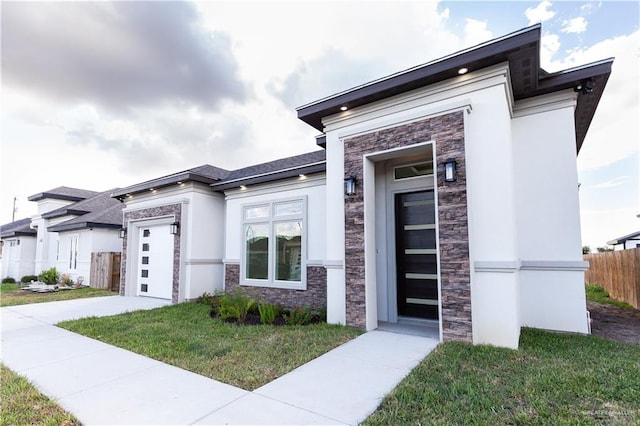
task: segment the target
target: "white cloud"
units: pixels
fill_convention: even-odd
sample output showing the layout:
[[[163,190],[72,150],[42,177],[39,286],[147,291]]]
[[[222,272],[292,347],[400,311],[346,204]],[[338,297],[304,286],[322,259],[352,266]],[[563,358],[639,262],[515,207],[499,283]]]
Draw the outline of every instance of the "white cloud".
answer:
[[[475,20],[470,18],[465,19],[464,38],[464,42],[465,46],[473,46],[494,38],[492,32],[488,28],[488,23],[484,21]]]
[[[532,25],[538,23],[546,21],[550,19],[555,16],[556,12],[549,9],[553,6],[551,2],[547,0],[543,0],[542,2],[538,4],[535,8],[527,8],[525,11],[525,15],[528,20],[528,25]]]
[[[563,22],[561,31],[565,33],[570,33],[579,34],[585,32],[587,27],[587,22],[585,18],[581,16],[568,20],[564,20]]]
[[[640,221],[636,216],[638,212],[637,208],[612,208],[614,209],[594,210],[581,210],[582,245],[590,245],[592,249],[606,245],[606,242],[618,237],[640,230]]]
[[[555,55],[558,51],[560,47],[560,37],[556,34],[547,33],[543,33],[541,37],[541,46],[540,48],[541,64],[544,69],[551,72],[551,68],[548,68],[548,65],[552,64],[552,60]]]
[[[616,177],[592,186],[593,189],[608,189],[612,188],[617,187],[625,183],[630,177],[631,176],[620,176]]]

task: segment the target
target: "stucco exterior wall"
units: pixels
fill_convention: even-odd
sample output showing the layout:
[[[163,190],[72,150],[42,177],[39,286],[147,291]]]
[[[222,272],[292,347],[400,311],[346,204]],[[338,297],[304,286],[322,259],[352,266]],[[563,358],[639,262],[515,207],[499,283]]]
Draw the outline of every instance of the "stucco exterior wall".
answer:
[[[36,237],[20,236],[19,237],[2,239],[3,245],[2,264],[0,274],[1,278],[11,277],[18,281],[25,275],[35,275],[35,269]],[[13,240],[16,245],[13,247],[10,246]]]
[[[516,190],[518,248],[521,262],[520,279],[521,322],[523,326],[584,333],[588,333],[584,284],[584,271],[587,265],[582,260],[574,120],[575,94],[572,90],[536,98],[517,104],[512,124],[514,153],[514,166],[517,171],[515,184]]]

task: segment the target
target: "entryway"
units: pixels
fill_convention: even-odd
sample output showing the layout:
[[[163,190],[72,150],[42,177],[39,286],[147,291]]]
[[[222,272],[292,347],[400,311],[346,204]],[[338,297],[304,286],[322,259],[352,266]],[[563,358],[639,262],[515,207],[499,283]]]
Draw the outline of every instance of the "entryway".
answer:
[[[384,154],[373,158],[375,170],[376,274],[376,288],[378,329],[388,331],[439,338],[440,330],[440,306],[439,265],[436,222],[436,196],[434,186],[433,144],[425,144],[419,153],[412,152],[404,155],[396,151],[391,159]]]

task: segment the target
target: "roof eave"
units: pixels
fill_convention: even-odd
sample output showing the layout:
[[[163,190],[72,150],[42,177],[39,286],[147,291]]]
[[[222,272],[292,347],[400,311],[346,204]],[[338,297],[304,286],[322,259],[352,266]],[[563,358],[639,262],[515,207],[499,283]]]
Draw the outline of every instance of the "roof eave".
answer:
[[[344,106],[350,109],[370,103],[447,79],[457,77],[460,67],[467,67],[475,63],[480,64],[484,67],[506,61],[510,53],[527,46],[534,44],[539,53],[539,43],[541,31],[541,24],[532,26],[448,56],[372,82],[297,108],[298,118],[320,131],[323,131],[322,117],[340,113],[340,108]]]
[[[60,224],[48,227],[47,230],[49,232],[60,232],[93,228],[119,229],[123,226],[120,224],[103,223],[97,222],[79,222],[81,223],[65,224]]]
[[[232,181],[224,181],[211,185],[211,188],[215,191],[223,191],[244,186],[266,183],[297,177],[301,175],[308,175],[327,171],[326,170],[326,161],[324,161],[283,170],[236,179]]]
[[[127,195],[137,193],[163,188],[181,183],[192,182],[196,182],[210,185],[219,181],[219,179],[207,177],[189,172],[185,172],[180,174],[153,180],[121,189],[112,193],[110,197],[120,199]]]

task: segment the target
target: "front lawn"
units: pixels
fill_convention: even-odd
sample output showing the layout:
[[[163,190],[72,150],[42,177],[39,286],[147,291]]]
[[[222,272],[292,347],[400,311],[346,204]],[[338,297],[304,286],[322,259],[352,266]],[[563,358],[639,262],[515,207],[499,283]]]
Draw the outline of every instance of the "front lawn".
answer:
[[[246,326],[227,323],[219,319],[211,319],[209,315],[210,307],[202,303],[184,303],[151,310],[132,312],[110,317],[92,318],[62,322],[58,326],[196,373],[226,383],[248,390],[253,390],[291,371],[297,367],[346,342],[361,334],[361,330],[322,323],[303,326],[272,326],[268,325]]]
[[[421,362],[383,402],[376,412],[366,420],[365,425],[414,424],[490,424],[494,425],[519,424],[640,424],[640,345],[611,342],[597,337],[553,333],[523,328],[519,350],[514,350],[449,342],[441,345]]]
[[[47,397],[43,395],[23,377],[16,374],[4,366],[0,364],[0,393],[1,397],[0,420],[0,425],[56,425],[69,426],[80,425],[80,422]]]
[[[29,291],[21,290],[19,284],[9,284],[5,283],[0,285],[0,307],[55,301],[68,300],[82,298],[106,296],[113,296],[118,294],[108,290],[88,287],[70,290],[61,290],[56,292],[44,293],[36,293]]]

